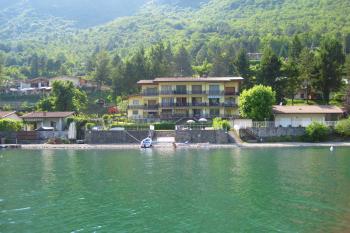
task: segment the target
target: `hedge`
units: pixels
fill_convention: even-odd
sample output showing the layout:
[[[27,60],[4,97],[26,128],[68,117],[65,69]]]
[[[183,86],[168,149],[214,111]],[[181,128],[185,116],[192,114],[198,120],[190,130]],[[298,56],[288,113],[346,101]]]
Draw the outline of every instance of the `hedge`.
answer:
[[[171,122],[159,122],[161,123],[157,123],[153,126],[155,126],[155,130],[175,130],[175,123]]]
[[[350,118],[348,119],[341,120],[336,124],[335,129],[336,133],[337,133],[343,136],[349,137],[350,135]]]
[[[321,123],[316,122],[312,122],[309,126],[306,127],[306,140],[313,142],[317,142],[326,141],[328,138],[330,131],[329,127]]]

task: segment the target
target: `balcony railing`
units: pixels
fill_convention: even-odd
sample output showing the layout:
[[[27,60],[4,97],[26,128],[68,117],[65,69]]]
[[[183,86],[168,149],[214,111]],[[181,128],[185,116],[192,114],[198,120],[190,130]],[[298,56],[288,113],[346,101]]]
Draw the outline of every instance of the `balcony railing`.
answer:
[[[128,109],[144,109],[144,106],[142,105],[128,105]]]
[[[141,95],[145,96],[149,96],[168,95],[202,95],[219,96],[224,96],[222,95],[229,96],[235,96],[239,95],[239,92],[227,91],[186,91],[180,91],[173,90],[169,91],[151,92],[141,92]]]
[[[159,105],[145,105],[144,108],[146,110],[155,110],[159,109]]]
[[[157,92],[141,92],[141,95],[146,96],[157,96],[160,94]]]
[[[223,107],[228,108],[237,107],[237,105],[238,104],[229,102],[223,103],[212,103],[198,102],[195,102],[191,103],[164,103],[160,104],[160,107],[164,108],[181,107],[218,107]]]
[[[229,91],[224,91],[224,95],[227,96],[238,96],[239,94],[239,92]]]

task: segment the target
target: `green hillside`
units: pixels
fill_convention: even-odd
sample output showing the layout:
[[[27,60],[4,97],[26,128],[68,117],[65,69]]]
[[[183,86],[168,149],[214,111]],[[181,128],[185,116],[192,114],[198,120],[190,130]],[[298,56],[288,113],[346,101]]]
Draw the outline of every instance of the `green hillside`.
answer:
[[[112,53],[117,53],[123,58],[127,57],[140,47],[146,48],[160,41],[169,41],[175,48],[183,44],[189,51],[193,64],[200,64],[209,54],[226,52],[233,53],[243,46],[249,52],[260,52],[265,45],[270,45],[279,56],[287,56],[290,40],[294,35],[298,35],[303,44],[308,47],[317,47],[322,37],[328,34],[334,35],[340,40],[345,41],[346,35],[350,34],[350,1],[346,0],[212,0],[208,2],[199,0],[193,1],[171,1],[167,0],[151,1],[116,1],[115,4],[133,4],[129,12],[123,11],[124,15],[133,14],[129,16],[116,18],[122,15],[111,13],[114,9],[119,8],[110,1],[101,1],[101,9],[94,11],[97,18],[102,15],[101,10],[111,8],[106,14],[117,19],[98,26],[82,29],[77,26],[77,22],[85,19],[82,15],[90,10],[98,1],[93,1],[79,11],[79,6],[83,6],[84,0],[68,1],[59,1],[51,0],[39,6],[40,1],[30,0],[8,6],[0,12],[0,49],[3,53],[6,66],[29,67],[35,56],[65,65],[64,69],[58,68],[50,74],[65,73],[76,73],[83,74],[87,72],[87,62],[96,51],[106,50]],[[97,25],[99,21],[89,21],[87,25]],[[53,4],[58,10],[55,14],[51,13]],[[27,76],[30,71],[25,69],[20,72]],[[349,50],[349,45],[344,42],[345,47]],[[62,14],[67,8],[71,11]]]

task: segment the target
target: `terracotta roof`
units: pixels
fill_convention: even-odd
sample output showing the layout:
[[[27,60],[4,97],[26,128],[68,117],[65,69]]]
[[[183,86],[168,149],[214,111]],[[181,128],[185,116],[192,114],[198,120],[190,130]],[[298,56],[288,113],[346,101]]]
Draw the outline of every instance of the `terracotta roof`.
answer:
[[[161,82],[220,82],[237,81],[241,81],[244,79],[241,77],[159,77],[161,78],[156,78],[153,80],[141,80],[137,83],[140,84],[153,84]]]
[[[136,83],[138,84],[152,84],[155,82],[152,80],[141,80]]]
[[[341,114],[345,112],[340,108],[336,106],[326,105],[315,105],[295,106],[283,106],[275,105],[277,106],[273,106],[273,113],[276,114],[296,114],[294,113],[301,114]]]
[[[33,112],[26,114],[21,117],[25,119],[28,118],[63,118],[68,117],[74,114],[74,112]]]
[[[0,111],[0,119],[3,118],[4,118],[17,112],[13,111]]]

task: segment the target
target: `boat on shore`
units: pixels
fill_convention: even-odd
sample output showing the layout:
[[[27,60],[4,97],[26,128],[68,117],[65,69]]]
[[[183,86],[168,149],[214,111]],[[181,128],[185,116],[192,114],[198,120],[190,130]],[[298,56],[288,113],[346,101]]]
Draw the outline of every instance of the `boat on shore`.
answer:
[[[141,141],[141,148],[152,148],[153,146],[152,142],[153,143],[151,138],[148,137],[144,139]]]

